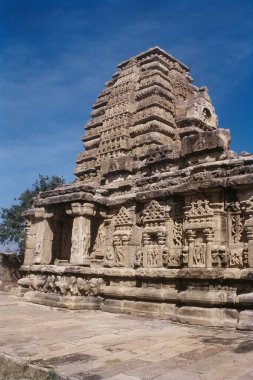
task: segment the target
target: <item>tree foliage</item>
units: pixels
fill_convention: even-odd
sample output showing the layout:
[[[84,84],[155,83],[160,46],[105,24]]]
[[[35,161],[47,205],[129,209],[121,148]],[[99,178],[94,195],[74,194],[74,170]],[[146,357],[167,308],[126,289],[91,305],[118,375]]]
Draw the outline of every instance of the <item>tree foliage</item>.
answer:
[[[22,192],[18,198],[16,199],[17,203],[12,205],[8,208],[1,208],[0,215],[2,220],[0,224],[0,243],[5,245],[10,244],[17,244],[19,251],[22,255],[24,252],[25,235],[24,226],[24,218],[22,217],[22,213],[31,206],[32,199],[41,192],[48,190],[52,190],[59,186],[63,185],[65,182],[63,178],[58,176],[47,176],[39,175],[39,177],[31,187]]]

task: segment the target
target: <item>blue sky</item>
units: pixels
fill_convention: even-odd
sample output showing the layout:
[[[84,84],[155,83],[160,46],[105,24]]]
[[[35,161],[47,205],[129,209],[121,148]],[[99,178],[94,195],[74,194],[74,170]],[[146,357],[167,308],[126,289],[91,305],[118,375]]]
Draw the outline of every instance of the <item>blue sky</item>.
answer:
[[[82,150],[83,125],[89,118],[92,105],[105,83],[115,71],[118,63],[153,46],[158,45],[189,66],[196,85],[207,85],[217,113],[220,127],[230,128],[232,137],[232,149],[238,151],[253,151],[253,99],[252,95],[253,81],[253,0],[116,0],[2,0],[0,4],[1,18],[1,53],[0,134],[0,207],[8,207],[21,192],[34,183],[39,174],[63,176],[67,182],[72,181],[76,155]]]

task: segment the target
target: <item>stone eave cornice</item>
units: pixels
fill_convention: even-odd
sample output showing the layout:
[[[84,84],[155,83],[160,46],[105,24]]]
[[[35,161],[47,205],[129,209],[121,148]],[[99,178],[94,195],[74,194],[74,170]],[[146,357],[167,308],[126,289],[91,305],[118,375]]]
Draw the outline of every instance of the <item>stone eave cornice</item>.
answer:
[[[73,185],[63,186],[52,190],[39,193],[38,197],[34,199],[33,205],[41,207],[41,206],[45,205],[63,203],[75,201],[82,200],[92,201],[93,196],[96,191],[96,186],[90,186],[86,184],[71,184]]]
[[[194,181],[193,179],[186,181],[181,180],[181,184],[172,185],[164,183],[159,186],[159,182],[153,184],[154,188],[151,188],[147,185],[145,189],[140,189],[136,195],[136,201],[143,202],[151,199],[158,198],[162,199],[168,197],[175,195],[186,195],[192,193],[200,192],[207,191],[205,192],[213,191],[226,188],[235,188],[233,189],[242,188],[248,188],[252,189],[253,183],[253,174],[247,174],[245,175],[241,175],[230,177],[225,177]],[[150,187],[153,185],[151,183]]]
[[[161,173],[160,176],[161,179],[172,178],[182,177],[185,178],[189,176],[197,173],[210,172],[217,169],[230,170],[236,167],[245,167],[245,168],[250,166],[253,165],[253,157],[249,158],[250,159],[243,158],[227,160],[222,161],[220,160],[211,162],[207,162],[200,164],[192,166],[189,166],[185,168],[176,170],[172,172]],[[141,181],[146,179],[145,177],[140,180]],[[154,178],[157,178],[157,175],[154,175]],[[153,178],[149,176],[149,180]]]
[[[86,184],[71,184],[73,185],[64,186],[57,188],[53,190],[41,192],[39,195],[39,198],[43,198],[42,199],[55,196],[58,195],[62,195],[72,193],[81,192],[79,191],[95,194],[96,188],[95,190],[94,186],[90,186]]]
[[[218,129],[214,127],[207,124],[202,120],[201,120],[198,118],[191,117],[191,118],[186,117],[178,119],[179,118],[175,117],[176,124],[177,124],[179,128],[181,128],[195,126],[199,127],[202,131],[211,131],[216,130]]]
[[[104,186],[103,189],[107,191],[115,190],[121,188],[126,188],[133,187],[133,183],[132,179],[126,179],[126,180],[119,182],[115,182],[109,183],[109,184]],[[126,170],[122,170],[123,173]]]
[[[108,197],[106,201],[106,206],[112,206],[123,205],[127,203],[128,202],[134,201],[136,197],[136,194],[134,193],[127,193],[129,194],[117,195],[119,196],[113,195]]]
[[[35,215],[36,209],[34,208],[30,208],[22,212],[22,217],[30,217]]]
[[[239,166],[248,165],[253,165],[253,155],[248,155],[250,156],[236,158],[232,159],[218,160],[218,161],[203,163],[196,165],[187,167],[189,168],[187,169],[193,170],[199,168],[206,168],[210,169],[211,168],[223,168]]]
[[[108,195],[105,196],[101,194],[97,193],[93,198],[93,202],[99,205],[102,205],[107,207],[120,205],[125,204],[134,200],[135,200],[136,196],[136,194],[134,190],[132,188],[132,191],[121,195],[115,195],[113,194],[108,196]]]
[[[243,167],[253,165],[253,155],[250,156],[236,159],[217,160],[217,161],[201,163],[199,164],[190,166],[170,172],[160,173],[159,176],[161,179],[181,177],[187,178],[186,177],[196,173],[208,171],[209,172],[216,169],[222,169],[229,170],[239,166]],[[146,177],[140,179],[145,181]],[[157,178],[157,175],[154,175],[154,178]],[[153,178],[149,176],[149,180]]]
[[[39,199],[34,202],[34,205],[39,207],[43,206],[52,205],[56,205],[62,203],[69,203],[78,201],[82,201],[93,202],[93,199],[94,195],[90,193],[84,192],[79,192],[77,193],[73,193],[61,195],[54,196],[43,199]]]
[[[202,183],[207,179],[207,183],[216,180],[222,181],[222,186],[224,186],[224,180],[227,184],[230,181],[242,182],[242,185],[245,181],[245,175],[251,185],[253,178],[253,156],[235,159],[221,160],[203,163],[169,172],[160,173],[158,177],[156,173],[152,176],[144,177],[136,181],[136,186],[140,189],[142,188],[148,190],[148,186],[162,186],[164,189],[167,186],[171,187],[171,182],[179,180],[183,183],[198,182],[197,176],[201,176],[204,178],[199,182]],[[237,173],[237,168],[241,168],[241,172]],[[228,172],[236,169],[236,172]]]

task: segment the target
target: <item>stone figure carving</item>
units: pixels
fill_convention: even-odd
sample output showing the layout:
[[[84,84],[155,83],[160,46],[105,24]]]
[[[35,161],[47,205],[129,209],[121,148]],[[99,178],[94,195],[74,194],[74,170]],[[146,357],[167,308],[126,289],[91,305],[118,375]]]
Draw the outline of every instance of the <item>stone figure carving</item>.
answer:
[[[171,251],[173,252],[169,252],[168,259],[167,261],[169,265],[176,265],[180,263],[179,261],[180,259],[178,255],[175,252]]]
[[[165,246],[163,249],[162,254],[162,258],[163,266],[167,267],[169,260],[170,257],[168,248]]]
[[[124,248],[122,246],[118,246],[116,247],[115,248],[115,262],[116,266],[124,266]]]
[[[63,295],[66,293],[67,283],[62,281],[62,277],[59,275],[57,276],[56,277],[55,282],[55,286],[58,292]],[[66,286],[66,287],[64,286],[65,284]]]
[[[30,275],[29,277],[30,289],[42,292],[44,291],[52,293],[57,293],[63,296],[79,296],[96,295],[98,292],[103,282],[101,279],[92,279],[88,280],[82,277],[59,275],[55,276],[51,275],[47,277],[43,276]]]
[[[243,265],[243,253],[239,251],[240,252],[235,251],[231,253],[230,258],[230,265],[233,267],[242,267]]]
[[[44,279],[41,275],[37,276],[33,274],[32,273],[29,277],[30,285],[33,290],[38,290],[43,287],[43,286],[45,283],[45,277]]]
[[[204,266],[205,264],[205,254],[206,244],[201,241],[202,240],[198,240],[195,242],[194,249],[193,258],[193,262],[194,266]]]
[[[90,241],[90,234],[91,233],[86,230],[86,226],[81,224],[77,224],[73,229],[72,231],[71,246],[71,260],[72,258],[74,264],[74,262],[80,263],[80,264],[85,262],[85,261],[89,256],[88,251],[89,253]]]
[[[71,253],[75,255],[76,255],[80,252],[79,247],[80,244],[79,243],[80,241],[79,232],[77,228],[74,228],[76,229],[72,231],[71,248]]]
[[[46,279],[45,285],[44,285],[46,290],[48,290],[50,292],[54,292],[56,287],[55,281],[56,277],[55,275],[49,275]]]
[[[113,247],[106,247],[105,252],[105,257],[104,266],[111,267],[113,267],[115,264],[115,258],[114,251]]]
[[[85,247],[84,250],[84,257],[88,257],[88,252],[90,245],[90,233],[84,232],[83,231],[83,235],[81,237],[80,241],[83,247]]]
[[[39,264],[41,259],[42,247],[42,239],[38,241],[37,241],[33,251],[33,261],[36,265],[37,263]]]
[[[100,224],[97,235],[94,247],[94,251],[98,250],[99,249],[103,248],[103,247],[105,240],[105,227],[103,222],[102,224]]]
[[[81,295],[87,295],[88,293],[89,287],[88,282],[84,279],[80,277],[78,277],[76,281],[77,281],[78,294]]]
[[[159,256],[159,251],[157,246],[151,245],[149,246],[147,246],[147,265],[149,267],[156,267],[160,264],[158,262]]]
[[[138,267],[142,267],[143,265],[143,256],[142,249],[141,248],[137,249],[135,256],[134,265],[134,266],[138,268]]]
[[[222,246],[216,247],[218,246],[214,246],[213,248],[212,246],[212,263],[214,267],[227,267],[227,266],[229,262],[229,255],[226,246]]]

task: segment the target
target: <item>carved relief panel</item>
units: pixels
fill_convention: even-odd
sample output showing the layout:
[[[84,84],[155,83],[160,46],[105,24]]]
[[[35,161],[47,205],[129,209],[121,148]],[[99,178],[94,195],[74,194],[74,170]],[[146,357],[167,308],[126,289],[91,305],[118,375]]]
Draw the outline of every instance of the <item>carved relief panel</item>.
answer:
[[[228,239],[230,255],[229,260],[229,267],[243,268],[246,259],[245,244],[246,242],[244,238],[245,233],[244,229],[245,219],[244,207],[242,205],[239,201],[234,201],[236,202],[231,202],[226,205],[227,210],[228,226]]]
[[[115,266],[119,266],[121,267],[125,266],[129,266],[131,261],[129,243],[131,238],[133,222],[133,216],[131,210],[123,206],[119,211],[115,219],[115,229],[113,235],[113,243],[115,255]]]
[[[169,267],[179,267],[181,264],[182,249],[183,239],[183,223],[182,218],[178,217],[176,218],[172,218],[167,221],[167,249],[164,250],[167,252],[167,258],[166,263],[164,259],[164,266]],[[164,254],[165,255],[165,251]]]
[[[53,216],[53,212],[48,212],[43,208],[38,208],[35,212],[35,227],[36,231],[35,242],[33,250],[33,264],[50,264],[52,259],[52,245],[54,233],[52,220]]]
[[[96,218],[91,221],[91,253],[90,258],[92,267],[101,267],[103,264],[104,257],[105,253],[106,239],[106,220],[98,218],[99,219]]]
[[[106,243],[105,252],[104,266],[111,267],[129,267],[134,266],[134,258],[136,250],[136,246],[132,244],[132,235],[134,220],[134,207],[126,207],[122,206],[110,219],[108,218],[106,222],[107,227],[107,238],[105,242]]]
[[[252,268],[253,266],[253,196],[251,196],[245,203],[245,212],[247,219],[245,222],[245,231],[247,243],[245,245],[245,249],[247,249],[247,260],[245,260],[250,268]]]
[[[142,214],[141,219],[143,226],[142,240],[143,248],[142,247],[143,265],[145,267],[162,267],[164,259],[163,252],[165,248],[166,238],[167,233],[165,224],[166,216],[165,209],[164,205],[159,204],[159,202],[152,200],[145,208]]]
[[[184,227],[186,234],[186,244],[184,248],[184,261],[186,265],[186,254],[188,257],[188,267],[203,267],[212,268],[212,250],[214,234],[214,213],[213,209],[209,205],[209,201],[205,199],[199,199],[191,202],[190,206],[186,206]]]

